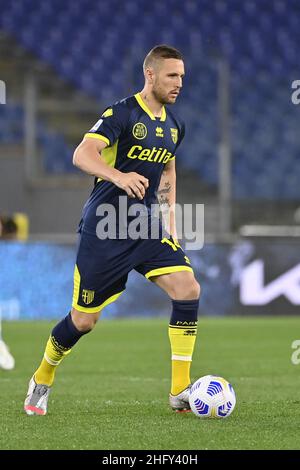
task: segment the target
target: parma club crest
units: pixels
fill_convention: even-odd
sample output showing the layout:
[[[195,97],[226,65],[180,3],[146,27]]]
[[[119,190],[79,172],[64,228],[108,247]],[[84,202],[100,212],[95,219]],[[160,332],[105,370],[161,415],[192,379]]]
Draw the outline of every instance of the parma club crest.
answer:
[[[88,305],[94,300],[94,296],[95,292],[90,290],[83,289],[82,294],[82,299],[85,304]]]
[[[171,135],[173,143],[176,144],[178,140],[178,129],[176,128],[170,128]]]

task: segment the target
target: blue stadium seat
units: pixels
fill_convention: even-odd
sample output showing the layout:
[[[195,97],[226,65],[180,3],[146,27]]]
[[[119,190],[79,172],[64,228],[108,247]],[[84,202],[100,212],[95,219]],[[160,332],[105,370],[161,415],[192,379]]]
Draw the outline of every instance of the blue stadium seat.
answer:
[[[14,36],[24,46],[54,68],[63,78],[95,98],[104,106],[142,86],[143,80],[140,64],[146,52],[156,43],[170,43],[181,49],[186,57],[186,74],[184,93],[177,106],[178,112],[185,117],[188,137],[184,142],[179,153],[178,164],[193,169],[210,185],[217,184],[218,135],[217,124],[217,74],[209,56],[219,54],[226,56],[231,66],[233,158],[233,180],[235,197],[288,198],[299,197],[299,160],[300,137],[296,124],[299,120],[297,107],[290,103],[290,82],[299,76],[298,45],[300,41],[299,15],[300,9],[298,0],[244,0],[188,1],[168,0],[162,2],[103,0],[94,3],[89,0],[53,0],[49,2],[0,0],[0,28]],[[60,135],[48,134],[46,126],[39,129],[40,142],[46,149],[45,166],[49,172],[73,171],[69,156],[71,151]],[[5,113],[0,108],[0,140],[8,142],[24,138],[19,111],[8,106]],[[130,82],[124,80],[124,76],[130,77]]]

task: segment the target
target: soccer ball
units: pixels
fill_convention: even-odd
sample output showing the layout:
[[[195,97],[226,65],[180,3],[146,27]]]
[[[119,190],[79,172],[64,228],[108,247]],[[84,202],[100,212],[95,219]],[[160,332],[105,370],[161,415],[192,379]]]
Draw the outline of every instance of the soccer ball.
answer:
[[[195,382],[193,384],[190,390],[189,401],[191,409],[196,416],[200,418],[227,418],[232,412],[236,403],[236,398],[234,390],[231,384],[222,377],[210,375],[207,375],[200,378]]]

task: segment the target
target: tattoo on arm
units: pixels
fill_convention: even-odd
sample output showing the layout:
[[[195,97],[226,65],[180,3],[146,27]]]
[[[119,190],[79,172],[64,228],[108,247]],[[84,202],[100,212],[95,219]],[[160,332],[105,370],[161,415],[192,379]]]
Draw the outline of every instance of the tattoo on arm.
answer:
[[[163,188],[159,189],[157,193],[158,194],[158,198],[159,204],[166,204],[170,206],[170,201],[168,196],[171,190],[171,185],[169,181],[166,181]]]
[[[169,206],[170,206],[170,202],[168,197],[164,197],[162,194],[160,197],[159,195],[159,203],[160,205],[167,204]]]
[[[165,194],[170,193],[171,189],[171,185],[169,181],[166,181],[164,185],[164,187],[159,189],[158,192],[159,196],[161,194]]]

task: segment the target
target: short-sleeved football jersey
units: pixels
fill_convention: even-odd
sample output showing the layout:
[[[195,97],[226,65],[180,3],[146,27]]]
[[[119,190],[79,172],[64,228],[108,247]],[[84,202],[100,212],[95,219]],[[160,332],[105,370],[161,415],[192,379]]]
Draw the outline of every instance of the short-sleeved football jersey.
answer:
[[[152,210],[152,204],[157,203],[156,195],[164,166],[175,157],[177,149],[184,136],[184,125],[178,121],[170,111],[163,108],[161,118],[156,118],[143,101],[140,95],[136,94],[121,101],[106,109],[99,120],[85,136],[104,141],[108,145],[101,153],[106,162],[122,172],[136,172],[148,178],[149,186],[142,201],[137,198],[129,198],[126,193],[111,182],[96,178],[94,188],[84,207],[79,229],[80,234],[74,276],[73,307],[82,312],[93,313],[99,312],[107,305],[116,300],[125,289],[128,275],[134,269],[148,279],[159,275],[182,271],[193,272],[189,259],[162,226],[158,217]],[[107,207],[107,204],[112,204],[117,216],[116,223],[116,236],[98,237],[97,224],[105,217],[99,215],[99,208]],[[133,209],[132,204],[142,204],[144,214],[140,224],[142,228],[139,232],[150,236],[136,238],[128,236],[123,237],[123,226],[129,225],[134,216],[129,215],[128,209]],[[153,238],[151,228],[158,222],[159,232]],[[124,213],[124,198],[128,211]]]
[[[149,185],[143,200],[128,197],[128,206],[134,203],[144,204],[149,212],[152,204],[157,202],[156,195],[163,169],[166,163],[175,158],[178,147],[184,136],[184,124],[177,119],[172,112],[163,107],[161,118],[156,118],[141,98],[140,93],[120,101],[105,110],[101,117],[85,136],[102,140],[108,145],[101,153],[107,164],[125,173],[136,172],[148,178]],[[110,182],[96,178],[94,188],[84,207],[82,219],[80,225],[80,231],[95,232],[96,225],[100,218],[96,216],[97,207],[104,203],[113,204],[118,210],[119,196],[127,196],[126,192]]]

